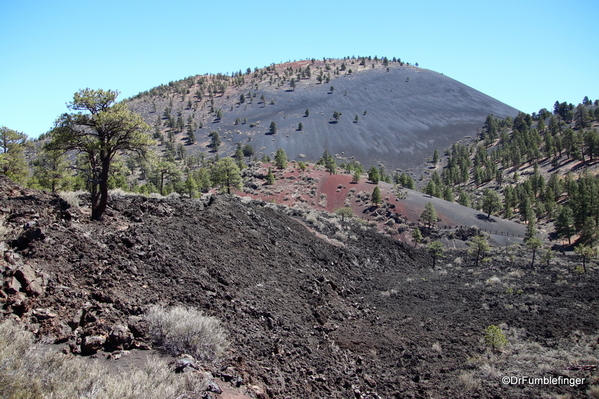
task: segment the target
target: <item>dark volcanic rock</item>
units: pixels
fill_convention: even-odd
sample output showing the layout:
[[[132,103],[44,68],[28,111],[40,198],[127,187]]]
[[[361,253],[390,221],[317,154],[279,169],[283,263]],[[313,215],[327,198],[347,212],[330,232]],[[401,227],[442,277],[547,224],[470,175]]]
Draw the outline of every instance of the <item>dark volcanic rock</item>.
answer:
[[[112,215],[99,222],[90,222],[81,213],[68,222],[62,219],[61,205],[52,196],[30,193],[26,196],[5,194],[10,184],[0,177],[0,207],[15,213],[32,208],[40,215],[38,223],[47,238],[33,241],[16,257],[48,276],[47,288],[38,297],[23,292],[16,284],[2,301],[6,315],[17,316],[33,330],[69,342],[72,351],[88,354],[113,347],[148,348],[147,326],[143,320],[144,311],[152,304],[192,306],[221,320],[230,342],[228,353],[216,363],[201,366],[216,375],[244,385],[261,398],[432,397],[526,397],[544,392],[581,396],[585,392],[568,386],[523,388],[505,386],[490,376],[474,392],[464,389],[459,376],[474,369],[470,360],[484,355],[484,328],[502,322],[526,332],[525,338],[549,346],[575,332],[590,334],[597,331],[599,316],[596,272],[581,274],[544,267],[529,268],[530,260],[502,262],[503,251],[475,271],[466,252],[450,252],[433,271],[431,257],[423,250],[412,248],[354,222],[342,226],[347,235],[356,237],[343,243],[312,233],[301,221],[292,218],[276,205],[217,195],[209,201],[168,198],[121,197],[111,199]],[[19,236],[23,225],[4,220],[8,240]],[[5,262],[5,271],[18,268]]]

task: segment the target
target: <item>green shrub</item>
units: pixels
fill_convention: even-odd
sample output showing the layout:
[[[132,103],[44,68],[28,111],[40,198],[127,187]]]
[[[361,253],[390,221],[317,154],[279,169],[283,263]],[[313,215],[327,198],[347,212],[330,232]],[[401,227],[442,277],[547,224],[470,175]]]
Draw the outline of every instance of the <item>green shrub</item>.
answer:
[[[494,351],[499,351],[509,343],[506,337],[503,333],[500,327],[493,325],[489,325],[485,330],[485,343]]]

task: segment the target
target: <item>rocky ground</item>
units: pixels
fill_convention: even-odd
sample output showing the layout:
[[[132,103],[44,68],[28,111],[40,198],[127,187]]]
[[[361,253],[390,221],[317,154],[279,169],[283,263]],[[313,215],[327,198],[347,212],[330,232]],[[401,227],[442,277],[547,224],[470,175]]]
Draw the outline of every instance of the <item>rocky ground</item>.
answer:
[[[89,222],[86,196],[68,202],[55,195],[22,189],[2,177],[0,181],[0,217],[2,221],[3,317],[19,319],[44,342],[62,342],[74,353],[89,356],[132,353],[152,347],[143,316],[150,304],[193,306],[221,320],[231,342],[225,357],[204,366],[215,376],[236,386],[250,397],[275,398],[341,398],[554,397],[558,394],[584,398],[597,382],[599,305],[598,274],[593,266],[584,274],[577,259],[561,255],[542,265],[530,266],[530,254],[513,248],[496,249],[478,269],[465,251],[446,252],[433,269],[432,259],[424,250],[401,243],[354,221],[346,223],[325,214],[310,222],[302,211],[269,203],[225,196],[209,196],[200,200],[113,195],[104,221]],[[586,378],[582,385],[501,384],[504,376]],[[493,353],[484,342],[486,327],[499,324],[510,344]],[[108,360],[117,364],[130,354]],[[319,223],[318,233],[312,230]]]

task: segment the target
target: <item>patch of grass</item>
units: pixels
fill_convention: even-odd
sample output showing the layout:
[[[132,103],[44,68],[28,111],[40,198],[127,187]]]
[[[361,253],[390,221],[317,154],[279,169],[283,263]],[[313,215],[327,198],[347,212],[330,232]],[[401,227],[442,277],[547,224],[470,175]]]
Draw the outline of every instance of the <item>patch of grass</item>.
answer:
[[[476,378],[474,374],[474,372],[463,372],[458,377],[460,382],[464,387],[466,390],[471,391],[479,389],[481,385],[481,383],[480,379]]]
[[[590,388],[587,394],[592,397],[591,390],[599,394],[599,388],[594,388],[597,382],[593,380],[593,371],[576,370],[577,366],[595,365],[599,363],[599,354],[597,350],[597,345],[599,334],[588,335],[575,330],[569,337],[551,340],[545,345],[538,342],[526,340],[526,330],[517,328],[510,328],[502,322],[498,327],[509,343],[501,352],[493,351],[487,351],[481,356],[470,358],[470,366],[474,368],[473,375],[461,381],[466,385],[477,378],[485,385],[489,384],[495,384],[501,376],[526,375],[530,376],[555,375],[561,375],[572,378],[585,378],[590,384]]]
[[[70,206],[74,208],[79,209],[79,202],[80,204],[79,195],[80,195],[87,193],[84,191],[71,191],[69,192],[60,192],[58,193],[59,197],[69,204]]]
[[[500,278],[496,276],[493,276],[486,280],[486,284],[489,285],[491,285],[500,284],[501,282]]]
[[[149,358],[146,364],[137,369],[132,369],[125,374],[112,374],[102,365],[96,362],[56,352],[34,342],[32,334],[10,321],[5,321],[0,324],[0,397],[15,399],[25,398],[30,399],[52,398],[155,399],[185,397],[191,393],[200,393],[206,389],[207,381],[204,375],[196,373],[175,374],[166,361],[155,357]]]

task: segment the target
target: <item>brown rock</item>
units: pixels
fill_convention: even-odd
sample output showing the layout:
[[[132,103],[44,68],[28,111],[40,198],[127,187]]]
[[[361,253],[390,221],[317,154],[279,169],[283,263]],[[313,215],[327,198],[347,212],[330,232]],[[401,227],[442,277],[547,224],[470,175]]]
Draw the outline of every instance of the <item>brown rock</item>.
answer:
[[[111,345],[118,346],[128,345],[133,339],[133,335],[126,326],[120,325],[122,324],[118,324],[114,326],[109,335],[108,341]]]
[[[86,355],[94,354],[101,349],[106,342],[106,337],[102,335],[93,335],[89,336],[85,336],[82,340],[81,345],[81,354]]]
[[[79,309],[74,316],[67,321],[67,323],[72,330],[74,330],[78,327],[80,326],[83,314],[83,309]]]
[[[16,277],[12,276],[7,278],[5,283],[6,287],[5,290],[7,294],[12,295],[17,293],[21,290],[22,286],[18,279]]]
[[[147,322],[143,318],[139,316],[130,316],[128,320],[128,328],[136,338],[141,337],[147,336],[149,330]]]
[[[38,279],[33,281],[28,285],[26,286],[25,290],[29,295],[34,296],[39,296],[43,294],[44,290],[44,289],[41,283],[41,279]]]
[[[49,309],[43,308],[38,308],[33,311],[33,314],[39,321],[57,317],[57,314]]]
[[[34,269],[27,265],[22,265],[17,268],[14,274],[15,276],[22,284],[25,287],[29,285],[36,280],[37,277]]]

